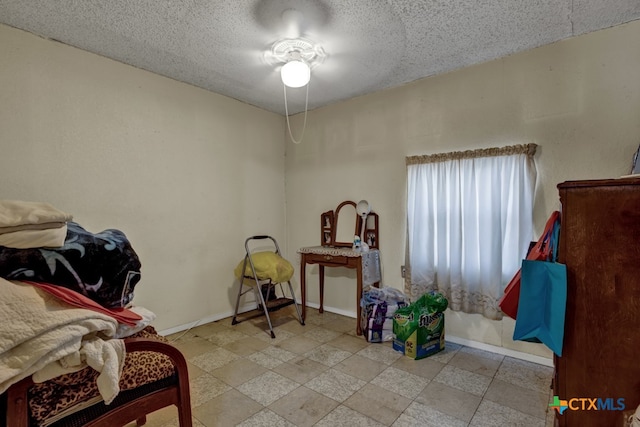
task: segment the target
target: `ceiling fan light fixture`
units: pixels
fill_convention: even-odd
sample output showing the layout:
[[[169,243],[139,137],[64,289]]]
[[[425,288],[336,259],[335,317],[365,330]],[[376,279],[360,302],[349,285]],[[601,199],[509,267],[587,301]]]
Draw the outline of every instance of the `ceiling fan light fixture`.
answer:
[[[296,144],[301,143],[306,127],[308,107],[310,74],[311,68],[316,66],[323,61],[325,54],[322,48],[309,40],[298,38],[292,39],[285,39],[275,42],[270,51],[265,54],[267,62],[277,66],[283,64],[280,69],[281,79],[283,83],[283,88],[285,113],[289,135],[292,141]],[[287,99],[287,87],[296,88],[300,88],[306,86],[304,117],[300,139],[295,139],[291,130]]]
[[[281,71],[281,77],[282,81],[286,86],[294,88],[299,88],[308,84],[310,80],[310,68],[308,64],[301,60],[291,60],[282,66]]]

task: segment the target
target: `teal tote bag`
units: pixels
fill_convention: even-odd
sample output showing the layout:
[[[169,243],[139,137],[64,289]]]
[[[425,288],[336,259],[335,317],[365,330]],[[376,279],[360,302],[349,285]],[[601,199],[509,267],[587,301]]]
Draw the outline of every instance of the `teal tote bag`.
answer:
[[[561,357],[564,334],[564,328],[567,294],[567,283],[566,266],[556,262],[559,225],[554,230],[554,245],[550,261],[523,260],[521,271],[521,284],[518,309],[513,339],[517,340],[543,343],[557,355]]]

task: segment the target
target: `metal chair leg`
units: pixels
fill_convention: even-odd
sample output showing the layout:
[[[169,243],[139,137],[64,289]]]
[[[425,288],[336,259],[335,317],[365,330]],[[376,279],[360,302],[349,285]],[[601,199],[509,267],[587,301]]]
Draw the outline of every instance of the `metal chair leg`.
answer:
[[[235,306],[234,313],[232,321],[232,325],[239,323],[237,320],[238,311],[239,307],[239,303],[242,295],[242,291],[244,284],[245,277],[243,275],[241,279]],[[247,256],[246,255],[244,260],[243,267],[243,272],[246,267],[247,260]]]
[[[295,294],[292,285],[290,281],[287,281],[291,297],[294,302],[294,304],[297,314],[299,321],[301,325],[305,325],[305,323],[303,319],[302,318],[301,311],[297,302],[295,298]]]
[[[268,323],[271,334],[271,338],[275,338],[275,335],[269,314],[268,308],[266,304],[266,302],[262,294],[261,289],[260,290],[261,286],[258,282],[256,285],[254,289],[256,294],[256,296],[261,302],[262,307],[266,318]]]

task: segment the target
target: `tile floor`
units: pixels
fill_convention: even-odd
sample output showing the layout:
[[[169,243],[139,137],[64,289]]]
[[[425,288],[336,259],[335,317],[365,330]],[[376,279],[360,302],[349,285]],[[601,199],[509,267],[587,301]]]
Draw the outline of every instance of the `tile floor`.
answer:
[[[421,360],[412,360],[393,350],[390,343],[370,343],[355,334],[355,319],[309,308],[305,327],[298,323],[292,306],[271,314],[276,333],[274,340],[265,332],[267,325],[263,315],[232,326],[228,318],[167,337],[185,354],[189,361],[194,427],[231,426],[391,426],[396,427],[419,426],[552,426],[553,412],[548,409],[552,368],[447,342],[445,351]],[[169,407],[148,416],[147,426],[178,426],[175,408]]]

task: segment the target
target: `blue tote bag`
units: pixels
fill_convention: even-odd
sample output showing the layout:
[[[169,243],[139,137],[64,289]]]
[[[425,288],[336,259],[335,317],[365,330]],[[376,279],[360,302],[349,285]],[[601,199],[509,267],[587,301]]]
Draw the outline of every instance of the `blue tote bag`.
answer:
[[[559,227],[557,222],[553,232],[553,248],[551,257],[549,261],[523,260],[521,271],[521,280],[518,310],[513,338],[515,340],[535,342],[541,342],[551,349],[556,355],[561,356],[562,351],[567,294],[567,283],[566,266],[556,262]]]

